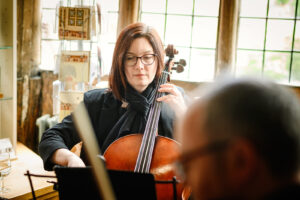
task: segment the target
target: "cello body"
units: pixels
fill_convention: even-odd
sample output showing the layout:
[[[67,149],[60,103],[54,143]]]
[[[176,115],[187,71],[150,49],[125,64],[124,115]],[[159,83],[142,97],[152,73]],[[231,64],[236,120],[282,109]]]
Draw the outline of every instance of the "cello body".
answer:
[[[130,134],[132,135],[125,136],[113,142],[107,149],[104,154],[106,161],[106,167],[109,169],[117,170],[134,171],[139,151],[143,136],[142,134]],[[174,162],[177,160],[180,153],[180,145],[174,140],[161,136],[156,136],[155,140],[155,145],[152,157],[150,171],[154,176],[156,181],[172,181],[172,178],[176,176]],[[172,183],[165,184],[161,183],[157,183],[155,187],[156,187],[157,199],[174,199],[174,191]],[[177,195],[176,199],[185,199],[185,197],[182,197],[183,191],[183,183],[177,183],[176,186]]]

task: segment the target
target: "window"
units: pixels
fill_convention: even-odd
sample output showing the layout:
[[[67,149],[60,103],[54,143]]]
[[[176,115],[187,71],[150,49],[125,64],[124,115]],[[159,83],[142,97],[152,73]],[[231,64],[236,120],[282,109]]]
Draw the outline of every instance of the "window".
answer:
[[[219,0],[187,0],[183,1],[177,0],[141,0],[141,5],[140,20],[156,29],[160,35],[165,46],[169,44],[174,44],[175,48],[179,51],[177,58],[183,58],[188,62],[184,72],[180,74],[173,73],[172,79],[178,79],[188,81],[212,81],[214,76],[215,54],[215,48],[216,44],[218,20]]]
[[[236,70],[235,72],[237,76],[246,75],[258,75],[286,84],[300,84],[300,46],[299,7],[298,0],[242,0],[239,24],[239,32],[237,56]]]
[[[63,50],[75,50],[91,51],[91,76],[93,76],[97,73],[107,74],[109,72],[112,58],[112,54],[116,38],[118,14],[118,0],[98,0],[100,1],[92,0],[51,0],[53,1],[43,0],[42,3],[42,26],[41,57],[41,63],[40,68],[46,70],[53,70],[57,72],[60,52]],[[99,2],[101,7],[101,27],[98,26],[97,15],[97,11],[92,9],[92,14],[97,22],[96,24],[98,33],[93,35],[90,40],[81,40],[83,41],[75,40],[58,40],[58,10],[60,6],[64,6],[75,7],[79,5],[82,6],[96,6],[96,2]],[[101,73],[99,70],[98,47],[100,47],[102,61],[101,62]]]
[[[298,0],[241,0],[241,8],[239,22],[238,47],[235,72],[236,76],[248,75],[263,76],[285,84],[300,84],[300,35],[299,18],[300,12]],[[202,81],[212,81],[214,77],[215,59],[215,52],[217,33],[219,6],[219,0],[188,0],[184,1],[176,0],[140,0],[140,11],[139,20],[153,27],[157,30],[161,37],[165,47],[169,44],[174,44],[179,53],[178,58],[183,58],[188,62],[184,72],[180,74],[173,73],[172,79],[197,82]],[[99,0],[101,7],[101,34],[97,35],[92,41],[83,42],[83,47],[91,49],[93,58],[92,63],[98,63],[97,47],[101,47],[102,69],[102,74],[108,74],[111,66],[112,56],[117,36],[118,12],[119,0]],[[49,1],[43,0],[42,60],[41,68],[46,69],[55,69],[57,56],[62,48],[76,50],[77,46],[71,42],[65,44],[57,38],[57,23],[58,19],[57,14],[58,5],[71,6],[75,6],[77,1],[73,0],[61,1],[63,0]],[[83,0],[79,3],[90,5],[95,5],[96,0]]]
[[[99,37],[98,43],[101,49],[101,56],[103,64],[103,69],[102,74],[108,74],[110,70],[112,61],[113,49],[114,51],[115,44],[117,37],[118,14],[119,6],[119,0],[99,0],[100,5],[102,14],[101,18],[102,22],[101,29],[101,33]]]

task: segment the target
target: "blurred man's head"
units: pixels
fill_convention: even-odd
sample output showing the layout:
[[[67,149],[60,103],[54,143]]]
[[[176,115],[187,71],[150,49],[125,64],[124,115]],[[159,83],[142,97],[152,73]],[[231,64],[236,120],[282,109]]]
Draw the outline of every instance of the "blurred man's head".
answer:
[[[300,152],[300,108],[297,97],[281,86],[266,81],[249,79],[238,79],[229,81],[218,82],[188,110],[182,125],[178,130],[181,138],[183,155],[181,160],[186,174],[187,181],[192,187],[194,195],[199,199],[206,199],[223,197],[240,198],[251,197],[256,198],[281,186],[291,183],[296,180],[296,175],[299,168]]]

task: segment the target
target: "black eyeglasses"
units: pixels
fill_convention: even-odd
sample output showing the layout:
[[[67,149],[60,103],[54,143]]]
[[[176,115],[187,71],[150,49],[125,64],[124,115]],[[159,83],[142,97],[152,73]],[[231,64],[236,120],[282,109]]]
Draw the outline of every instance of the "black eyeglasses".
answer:
[[[150,65],[154,63],[156,54],[145,54],[145,55],[138,57],[139,56],[130,55],[126,55],[125,58],[125,65],[130,66],[132,66],[136,65],[138,58],[140,58],[142,63],[145,65]]]
[[[222,140],[224,141],[220,141],[214,142],[205,146],[197,148],[188,152],[182,154],[178,160],[176,164],[177,172],[183,177],[184,177],[185,170],[187,163],[201,156],[212,153],[217,152],[226,148],[229,143],[229,141],[227,140]]]

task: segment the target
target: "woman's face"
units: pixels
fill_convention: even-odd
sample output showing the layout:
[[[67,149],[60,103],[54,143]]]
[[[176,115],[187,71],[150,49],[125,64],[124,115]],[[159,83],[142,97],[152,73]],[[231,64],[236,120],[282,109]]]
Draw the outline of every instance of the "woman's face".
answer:
[[[143,38],[140,38],[134,39],[128,51],[125,56],[125,73],[128,83],[136,90],[141,93],[142,92],[146,89],[148,85],[152,82],[155,76],[157,68],[157,59],[155,55],[152,47],[148,40],[142,37]],[[143,57],[141,58],[136,58],[138,57]]]

